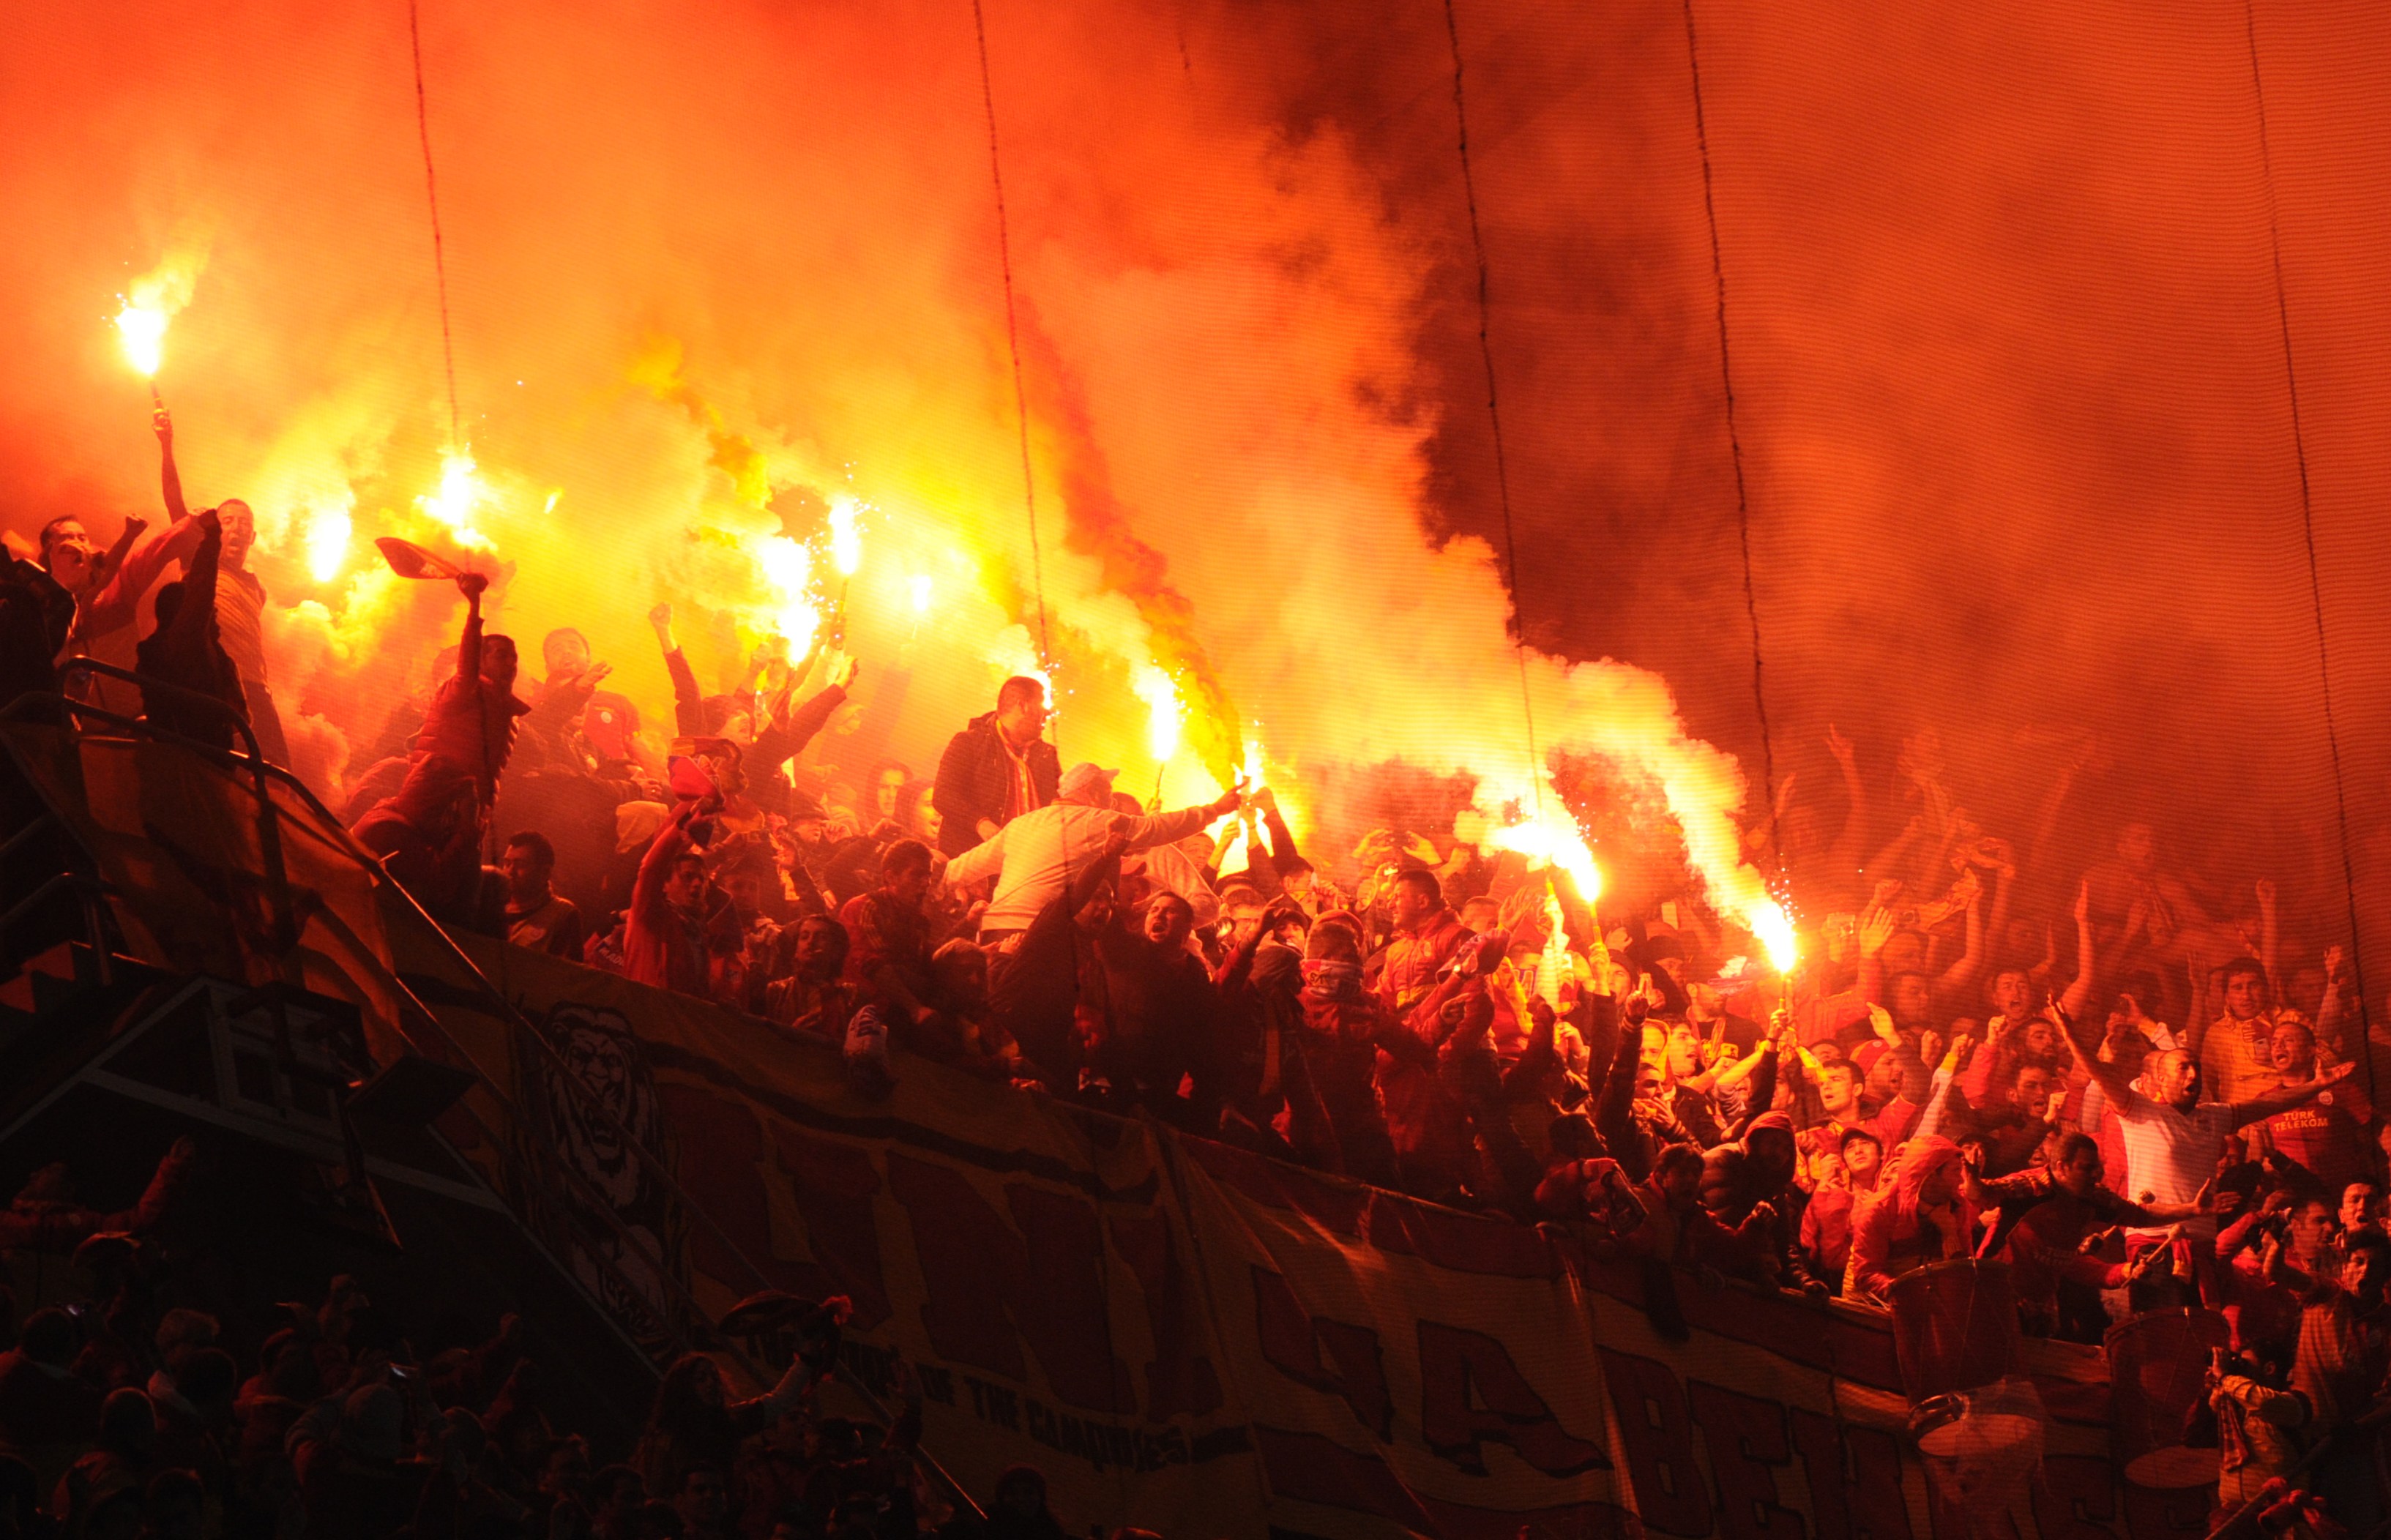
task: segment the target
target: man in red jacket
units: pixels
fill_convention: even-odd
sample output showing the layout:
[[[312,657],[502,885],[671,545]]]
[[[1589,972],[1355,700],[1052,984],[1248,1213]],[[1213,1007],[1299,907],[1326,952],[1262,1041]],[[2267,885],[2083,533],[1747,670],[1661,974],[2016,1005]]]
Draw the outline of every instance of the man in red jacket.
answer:
[[[1400,1014],[1408,1012],[1429,990],[1472,933],[1444,902],[1437,874],[1428,870],[1404,870],[1395,876],[1389,898],[1389,915],[1396,934],[1377,959],[1376,993],[1389,1008]]]

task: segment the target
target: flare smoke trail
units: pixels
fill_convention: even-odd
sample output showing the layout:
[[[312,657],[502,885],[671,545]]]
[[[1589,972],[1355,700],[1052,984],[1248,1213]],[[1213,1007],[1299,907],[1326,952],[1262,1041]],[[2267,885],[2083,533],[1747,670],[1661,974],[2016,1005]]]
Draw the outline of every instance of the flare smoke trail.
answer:
[[[713,6],[701,19],[547,2],[494,9],[433,2],[422,10],[463,407],[504,624],[524,639],[574,624],[642,703],[668,698],[643,613],[668,598],[699,672],[719,680],[783,605],[755,549],[770,535],[821,540],[816,499],[850,495],[865,509],[848,635],[872,692],[903,679],[899,753],[917,767],[1027,658],[1028,555],[969,9],[926,0]],[[1529,789],[1506,593],[1483,540],[1482,420],[1463,369],[1448,68],[1438,9],[1193,3],[1158,12],[1005,1],[989,7],[1041,506],[1061,510],[1045,564],[1066,752],[1151,773],[1138,670],[1163,666],[1190,708],[1171,795],[1202,792],[1249,736],[1342,835],[1351,768],[1390,760],[1476,779],[1488,805]],[[1880,739],[1965,688],[2001,728],[2129,707],[2176,730],[2263,678],[2307,700],[2293,613],[2267,600],[2255,657],[2232,656],[2217,625],[2138,643],[2103,618],[2131,540],[2050,572],[2092,510],[2129,509],[2143,474],[2217,528],[2277,470],[2272,421],[2230,420],[2268,363],[2256,331],[2207,395],[2168,390],[2215,359],[2189,342],[2139,359],[2182,315],[2154,303],[2111,342],[2046,317],[2051,296],[2083,290],[2084,259],[2007,229],[2023,175],[2076,131],[2019,123],[1992,85],[1915,146],[1897,132],[1980,45],[2019,51],[2058,10],[1946,39],[1928,17],[1890,35],[1804,34],[1723,5],[1713,36],[1727,275],[1743,289],[1764,622],[1785,639],[1792,730],[1813,733],[1856,691]],[[108,324],[118,296],[192,226],[212,232],[210,265],[173,330],[162,376],[195,502],[242,495],[258,510],[278,696],[352,739],[375,732],[457,622],[455,596],[368,570],[371,535],[434,538],[446,422],[403,13],[257,1],[201,16],[159,4],[42,8],[9,19],[0,57],[0,210],[25,238],[0,249],[0,513],[20,537],[55,514],[155,513],[145,397]],[[1492,1],[1465,8],[1506,404],[1514,403],[1532,690],[1555,755],[1597,754],[1672,813],[1723,908],[1755,902],[1734,822],[1747,807],[1741,707],[1707,672],[1749,680],[1719,614],[1723,446],[1676,7],[1584,16]],[[2102,17],[2103,71],[2163,58],[2116,88],[2051,86],[2134,147],[2197,128],[2152,188],[2127,198],[2082,173],[2042,188],[2129,269],[2239,316],[2248,233],[2187,242],[2163,218],[2247,114],[2204,22],[2152,56],[2129,22]],[[1859,59],[1882,118],[1846,121],[1780,61]],[[2081,427],[2089,397],[2038,394],[2074,356],[2144,405],[2129,422]],[[1884,557],[1929,509],[1974,510],[1949,562],[1893,573]],[[1947,303],[1924,332],[1906,296],[1923,272],[1958,298],[1990,285],[1990,343]],[[1943,225],[1893,231],[1875,201],[1933,173]],[[2330,415],[2367,375],[2345,349],[2320,401],[2320,443],[2373,442]],[[2286,105],[2287,165],[2337,120]],[[1701,735],[1688,732],[1661,676],[1604,655],[1656,663],[1693,691]],[[2185,589],[2194,616],[2230,614],[2235,589],[2203,576]],[[1948,150],[1987,122],[2001,136],[1953,162]]]

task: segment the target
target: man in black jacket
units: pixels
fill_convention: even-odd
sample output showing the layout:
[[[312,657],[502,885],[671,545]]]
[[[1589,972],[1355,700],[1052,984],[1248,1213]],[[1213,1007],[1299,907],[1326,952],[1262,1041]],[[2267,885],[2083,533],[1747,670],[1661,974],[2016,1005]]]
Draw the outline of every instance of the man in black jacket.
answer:
[[[941,819],[940,844],[945,855],[959,856],[984,842],[1012,819],[1050,804],[1056,796],[1061,771],[1055,749],[1040,736],[1049,713],[1045,685],[1034,677],[1015,676],[1002,685],[996,710],[975,718],[950,741],[940,761],[932,801]]]

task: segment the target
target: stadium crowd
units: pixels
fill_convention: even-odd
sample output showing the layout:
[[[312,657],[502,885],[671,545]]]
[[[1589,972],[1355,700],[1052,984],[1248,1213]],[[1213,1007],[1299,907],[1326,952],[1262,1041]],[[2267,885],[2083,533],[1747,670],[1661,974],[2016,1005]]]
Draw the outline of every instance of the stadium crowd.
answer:
[[[361,1540],[534,1536],[558,1540],[763,1540],[794,1536],[887,1540],[932,1530],[957,1539],[1059,1536],[1035,1470],[1010,1471],[982,1515],[958,1517],[911,1459],[919,1432],[919,1384],[900,1378],[904,1407],[886,1429],[825,1414],[816,1396],[839,1354],[840,1301],[808,1309],[785,1334],[787,1366],[767,1395],[737,1400],[713,1358],[690,1352],[666,1368],[645,1423],[628,1447],[594,1453],[588,1438],[550,1423],[519,1317],[498,1319],[485,1339],[426,1352],[396,1332],[355,1276],[331,1277],[319,1300],[287,1302],[223,1296],[230,1268],[189,1213],[193,1185],[210,1181],[204,1158],[187,1139],[174,1146],[131,1209],[105,1213],[84,1205],[63,1166],[39,1170],[0,1214],[0,1252],[13,1262],[68,1262],[97,1285],[89,1301],[17,1313],[12,1291],[0,1293],[0,1536]]]
[[[1877,1305],[1913,1269],[1970,1256],[2008,1261],[2024,1330],[2087,1343],[2139,1312],[2202,1304],[2224,1313],[2233,1341],[2211,1370],[2228,1507],[2299,1470],[2354,1534],[2382,1519],[2379,1425],[2391,1417],[2385,1123],[2369,1099],[2371,1042],[2347,952],[2329,930],[2299,937],[2274,882],[2223,896],[2170,869],[2149,825],[2127,824],[2089,861],[2051,838],[2066,769],[2032,837],[2013,843],[1961,813],[1932,733],[1902,744],[1892,783],[1917,816],[1873,849],[1869,780],[1852,744],[1831,736],[1848,809],[1835,839],[1791,789],[1750,835],[1754,863],[1788,874],[1814,917],[1804,965],[1780,979],[1739,925],[1711,917],[1694,892],[1635,914],[1595,914],[1565,875],[1450,830],[1376,830],[1334,860],[1300,850],[1269,788],[1240,784],[1196,807],[1145,807],[1099,764],[1059,762],[1040,680],[1011,678],[923,779],[896,761],[826,774],[805,757],[859,670],[837,648],[766,643],[730,689],[707,693],[676,641],[669,604],[649,615],[675,687],[673,732],[658,743],[575,629],[544,636],[537,681],[481,616],[485,578],[465,574],[466,624],[432,692],[352,761],[344,822],[434,918],[744,1012],[756,1028],[837,1043],[859,1090],[884,1093],[906,1054],[1452,1205],[1585,1226],[1598,1253],[1646,1266],[1663,1330],[1678,1275]],[[238,1394],[221,1352],[144,1335],[91,1379],[71,1323],[32,1317],[8,1361],[75,1388],[110,1464],[159,1492],[173,1418],[213,1419],[220,1460],[254,1443],[236,1409],[271,1399],[291,1491],[360,1460],[409,1467],[414,1534],[498,1509],[552,1534],[720,1534],[728,1488],[757,1446],[814,1471],[875,1466],[869,1522],[900,1525],[902,1424],[872,1451],[807,1417],[801,1386],[727,1409],[710,1369],[675,1368],[659,1403],[703,1407],[709,1457],[594,1471],[571,1442],[508,1432],[498,1342],[468,1354],[489,1411],[431,1365],[404,1381],[296,1326]],[[153,724],[226,747],[238,715],[276,755],[244,506],[185,511],[162,413],[170,524],[99,550],[80,523],[58,520],[0,578],[0,692],[78,687],[60,666],[133,642]],[[852,1533],[808,1475],[806,1534]],[[200,1479],[249,1492],[264,1478],[233,1461]],[[135,602],[180,561],[136,643]],[[741,1534],[778,1534],[759,1508],[739,1503]],[[554,809],[554,822],[503,822],[524,807]]]

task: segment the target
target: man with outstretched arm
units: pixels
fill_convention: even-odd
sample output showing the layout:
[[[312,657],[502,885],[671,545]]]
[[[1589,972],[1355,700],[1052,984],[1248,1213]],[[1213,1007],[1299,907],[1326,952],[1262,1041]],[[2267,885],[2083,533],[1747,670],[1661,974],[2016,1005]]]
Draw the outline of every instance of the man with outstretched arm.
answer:
[[[2127,1190],[2145,1209],[2197,1208],[2181,1224],[2183,1236],[2213,1243],[2217,1220],[2203,1207],[2202,1189],[2216,1172],[2229,1136],[2239,1129],[2301,1106],[2347,1077],[2354,1066],[2345,1063],[2321,1071],[2309,1081],[2281,1083],[2243,1100],[2229,1103],[2203,1100],[2201,1066],[2190,1052],[2177,1048],[2153,1056],[2143,1072],[2157,1095],[2143,1096],[2120,1063],[2100,1059],[2093,1029],[2055,1003],[2050,1009],[2082,1071],[2099,1084],[2118,1116],[2127,1158]],[[2188,1261],[2204,1299],[2216,1297],[2211,1245],[2187,1246]],[[2171,1244],[2168,1232],[2141,1226],[2128,1232],[2128,1263],[2160,1244]]]
[[[1118,832],[1129,850],[1172,843],[1198,832],[1237,807],[1242,791],[1232,787],[1211,803],[1139,819],[1112,810],[1112,783],[1116,772],[1084,762],[1062,777],[1056,802],[1017,818],[949,862],[944,879],[958,886],[992,875],[997,879],[992,899],[981,921],[980,941],[991,945],[1019,933],[1099,855]]]
[[[172,454],[173,424],[162,408],[152,419],[162,449],[162,480],[171,524],[154,531],[139,517],[127,516],[115,544],[104,552],[96,547],[81,520],[69,515],[45,523],[39,535],[41,567],[72,602],[71,618],[58,662],[84,656],[120,666],[135,666],[135,630],[140,601],[174,562],[190,563],[202,537],[201,524],[185,508]],[[134,707],[129,686],[91,675],[71,685],[78,697],[129,713]]]

